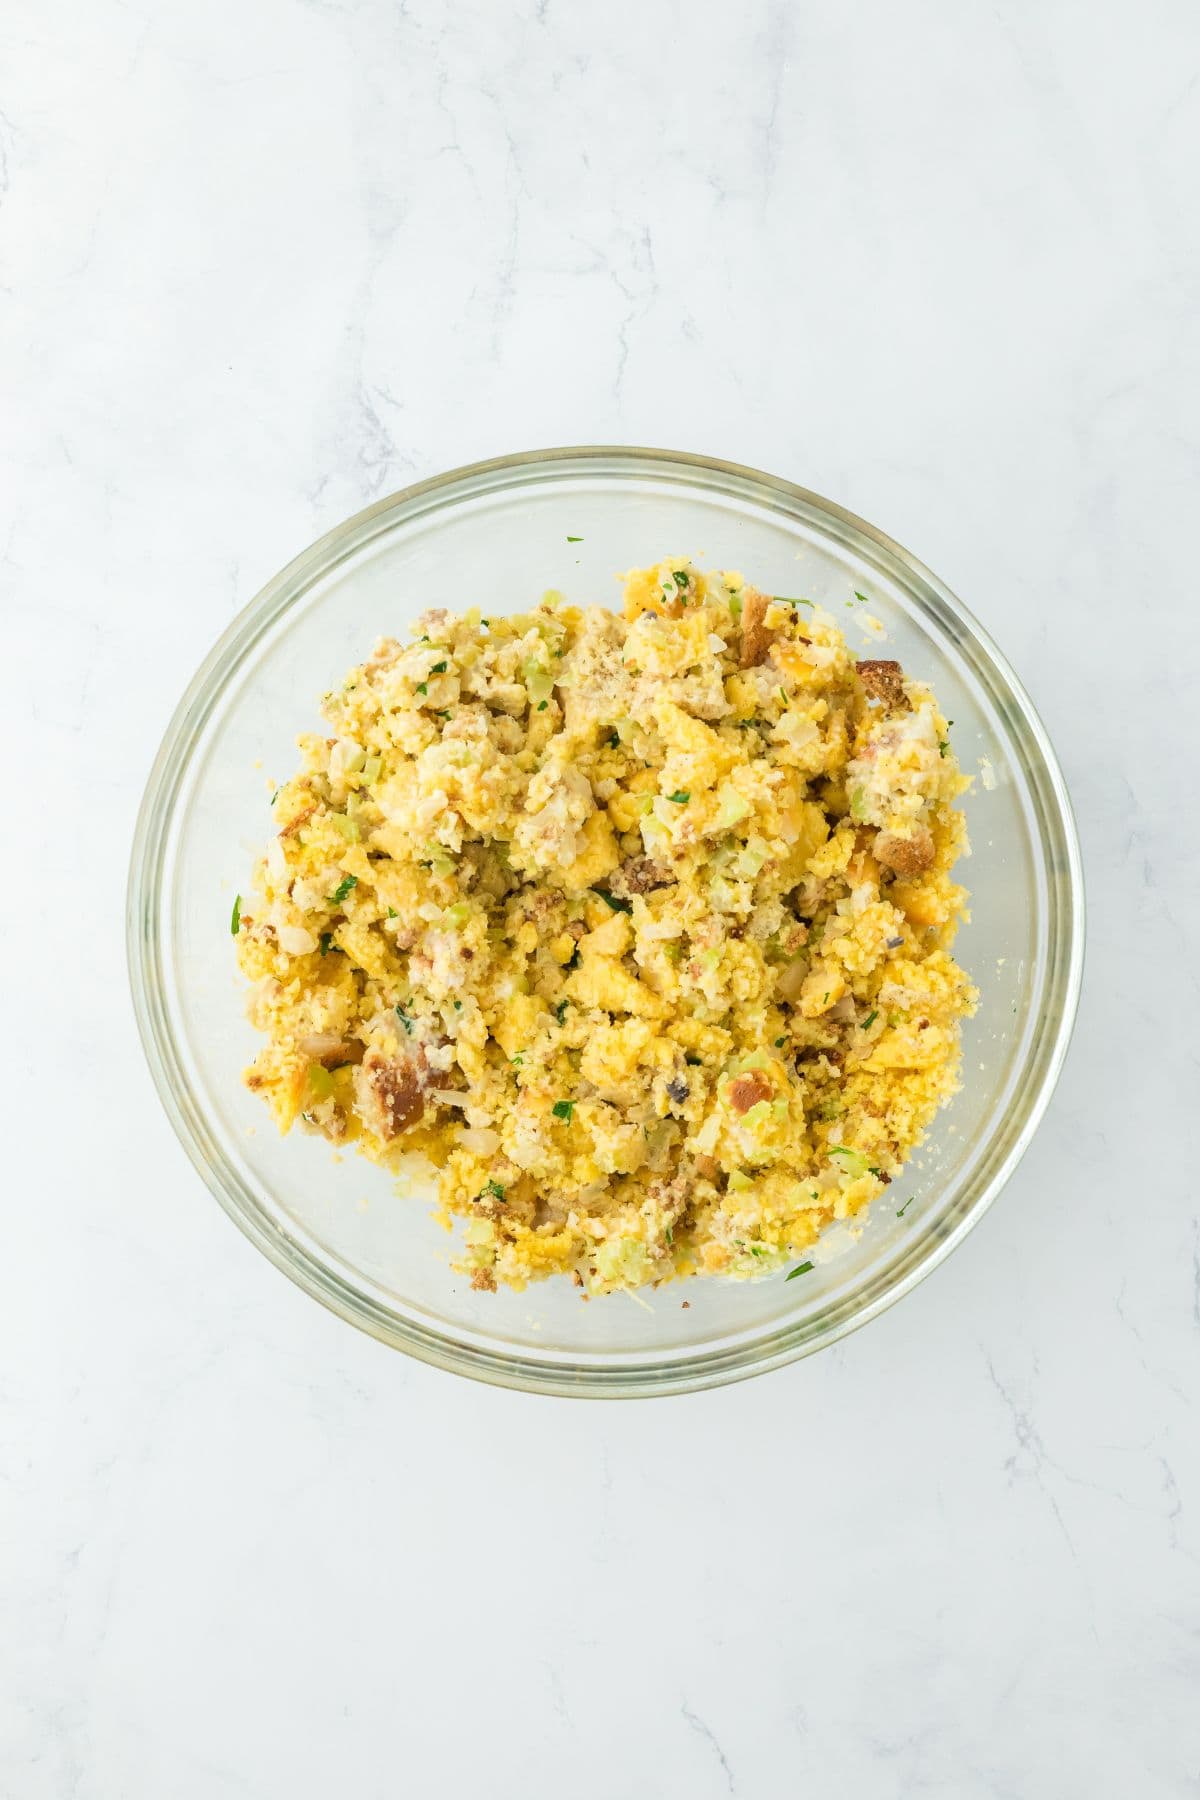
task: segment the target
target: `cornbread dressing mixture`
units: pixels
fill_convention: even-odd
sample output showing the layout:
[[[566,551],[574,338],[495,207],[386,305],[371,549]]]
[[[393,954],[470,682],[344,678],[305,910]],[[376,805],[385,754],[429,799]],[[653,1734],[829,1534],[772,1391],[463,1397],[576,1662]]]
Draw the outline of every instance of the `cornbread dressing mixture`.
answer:
[[[829,1222],[856,1216],[891,1180],[957,1083],[959,1028],[976,995],[950,950],[966,897],[950,870],[966,846],[961,777],[935,697],[891,660],[856,661],[831,615],[811,603],[763,595],[735,573],[710,574],[671,560],[626,577],[623,617],[548,593],[534,612],[509,618],[426,612],[408,645],[387,638],[323,705],[334,736],[302,737],[303,769],[274,795],[275,834],[255,873],[255,896],[233,915],[253,1023],[268,1040],[244,1079],[266,1097],[283,1132],[296,1122],[399,1172],[415,1151],[436,1166],[445,1218],[466,1221],[458,1267],[484,1290],[564,1273],[591,1294],[703,1273],[756,1277],[802,1258]]]

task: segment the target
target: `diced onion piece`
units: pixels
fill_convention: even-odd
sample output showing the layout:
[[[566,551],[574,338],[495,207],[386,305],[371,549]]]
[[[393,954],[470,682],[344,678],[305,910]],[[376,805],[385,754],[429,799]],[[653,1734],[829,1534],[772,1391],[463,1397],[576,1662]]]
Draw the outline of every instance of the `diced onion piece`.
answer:
[[[277,935],[281,950],[290,955],[304,955],[316,949],[318,941],[316,935],[305,928],[286,924],[277,927]]]
[[[786,965],[782,970],[776,981],[776,993],[781,999],[793,1003],[798,1002],[809,967],[807,957],[801,956]]]

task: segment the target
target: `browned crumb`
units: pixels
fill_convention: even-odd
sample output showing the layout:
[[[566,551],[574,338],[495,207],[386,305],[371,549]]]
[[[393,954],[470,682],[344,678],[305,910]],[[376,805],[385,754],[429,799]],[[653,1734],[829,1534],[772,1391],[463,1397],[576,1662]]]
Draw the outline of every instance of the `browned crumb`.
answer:
[[[378,1052],[371,1052],[363,1060],[355,1079],[356,1092],[359,1108],[369,1126],[379,1138],[387,1142],[421,1117],[424,1107],[419,1071],[413,1061],[403,1055],[388,1059]]]
[[[755,1104],[772,1097],[774,1091],[768,1079],[761,1071],[752,1070],[735,1078],[731,1083],[728,1091],[730,1104],[733,1110],[740,1115],[747,1113]]]
[[[743,591],[743,602],[741,620],[742,636],[740,658],[740,666],[744,669],[756,666],[763,661],[767,651],[773,641],[774,633],[767,629],[764,622],[769,598],[753,587],[746,587]]]
[[[615,873],[611,884],[613,891],[619,894],[642,894],[673,884],[676,878],[672,870],[662,862],[647,856],[638,856],[627,859]]]
[[[856,669],[868,697],[882,701],[889,710],[910,710],[910,706],[903,684],[903,671],[899,662],[892,659],[869,659],[856,662]]]
[[[874,851],[877,862],[902,876],[914,876],[928,869],[934,861],[935,849],[933,837],[928,828],[917,824],[908,836],[888,831],[878,832]]]
[[[480,1267],[472,1274],[471,1285],[472,1289],[480,1291],[496,1292],[496,1280],[492,1269],[487,1267]]]

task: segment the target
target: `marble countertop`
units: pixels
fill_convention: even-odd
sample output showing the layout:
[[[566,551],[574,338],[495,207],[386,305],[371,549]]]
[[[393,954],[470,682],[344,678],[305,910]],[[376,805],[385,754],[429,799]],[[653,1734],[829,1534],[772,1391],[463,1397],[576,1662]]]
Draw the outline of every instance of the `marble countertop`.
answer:
[[[1197,587],[1190,547],[1200,466],[1200,29],[1192,0],[804,4],[435,0],[11,0],[0,19],[0,562],[9,779],[3,882],[7,1174],[0,1324],[0,1791],[23,1800],[389,1800],[401,1794],[518,1800],[762,1797],[1174,1797],[1200,1792],[1200,1213],[1197,1174]],[[1090,887],[1089,959],[1078,1033],[1050,1113],[1002,1200],[943,1269],[868,1330],[780,1374],[690,1399],[590,1407],[487,1390],[409,1362],[340,1324],[282,1279],[229,1225],[185,1160],[155,1100],[130,1018],[121,939],[127,848],[146,771],[179,692],[215,636],[277,566],[345,514],[414,478],[509,448],[585,441],[666,444],[759,464],[837,499],[894,534],[961,593],[1021,671],[1057,745],[1076,803]]]

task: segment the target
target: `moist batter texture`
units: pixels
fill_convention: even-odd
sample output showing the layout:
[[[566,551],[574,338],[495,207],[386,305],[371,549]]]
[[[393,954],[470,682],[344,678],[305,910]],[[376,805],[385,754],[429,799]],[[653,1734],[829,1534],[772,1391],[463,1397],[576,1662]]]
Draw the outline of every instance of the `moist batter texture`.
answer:
[[[591,1294],[698,1274],[757,1277],[801,1258],[831,1221],[851,1219],[885,1189],[957,1083],[960,1026],[976,995],[950,951],[966,895],[950,874],[967,841],[956,799],[965,788],[935,696],[890,659],[856,661],[831,615],[809,602],[764,594],[733,572],[707,574],[680,558],[626,576],[622,615],[548,594],[528,615],[426,612],[409,644],[385,638],[322,707],[333,735],[300,738],[303,767],[273,798],[274,832],[234,926],[252,1022],[267,1040],[244,1079],[267,1099],[280,1129],[301,1125],[401,1172],[416,1151],[435,1165],[445,1220],[463,1223],[454,1266],[482,1290],[564,1273]]]

